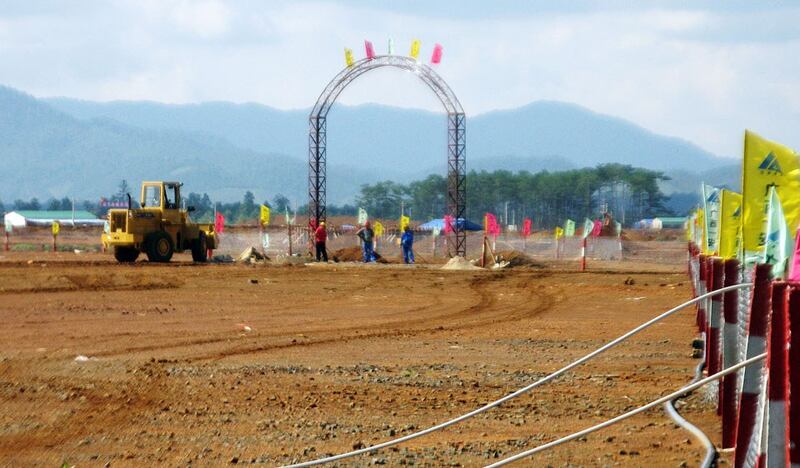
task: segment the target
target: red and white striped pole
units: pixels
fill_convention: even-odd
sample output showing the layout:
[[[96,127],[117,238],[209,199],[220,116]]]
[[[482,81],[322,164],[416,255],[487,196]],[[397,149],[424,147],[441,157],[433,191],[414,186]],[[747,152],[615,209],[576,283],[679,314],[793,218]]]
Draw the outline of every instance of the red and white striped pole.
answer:
[[[789,391],[788,372],[789,366],[787,345],[788,341],[788,285],[783,282],[775,282],[772,286],[772,312],[768,344],[769,352],[766,361],[768,369],[768,418],[766,444],[762,451],[766,448],[769,466],[786,467],[789,458],[788,447],[788,413],[787,398]]]
[[[586,269],[586,255],[587,241],[587,237],[584,237],[582,241],[581,252],[581,271],[585,271]]]
[[[800,317],[800,288],[793,286],[789,292],[788,314],[789,322],[789,339],[788,360],[795,365],[787,368],[789,385],[789,463],[792,468],[800,468],[800,364]]]
[[[732,373],[724,376],[721,383],[720,404],[722,411],[722,448],[733,448],[736,444],[737,410],[738,373]],[[731,290],[723,294],[723,313],[724,317],[722,358],[724,370],[737,363],[738,351],[738,290]],[[724,265],[724,286],[728,287],[738,283],[739,262],[735,259],[727,259]]]
[[[708,336],[707,340],[708,344],[706,351],[708,358],[708,375],[716,374],[720,371],[721,363],[720,355],[721,345],[720,341],[722,321],[722,295],[719,294],[712,297],[708,325]],[[722,258],[709,258],[710,270],[710,291],[716,291],[723,287],[724,266]],[[717,408],[718,414],[721,414],[721,405],[718,404]]]
[[[701,254],[698,258],[699,258],[698,264],[699,268],[697,290],[698,297],[706,293],[705,283],[706,273],[706,256]],[[700,332],[705,333],[706,329],[706,319],[705,306],[706,300],[698,301],[697,308],[697,325]]]
[[[745,368],[744,373],[742,391],[740,399],[734,463],[736,468],[757,466],[760,456],[761,436],[765,402],[761,397],[766,380],[765,367],[763,361],[759,361]],[[766,352],[769,327],[771,294],[771,265],[760,264],[755,267],[753,278],[753,288],[750,306],[750,315],[748,331],[746,358],[754,357]]]

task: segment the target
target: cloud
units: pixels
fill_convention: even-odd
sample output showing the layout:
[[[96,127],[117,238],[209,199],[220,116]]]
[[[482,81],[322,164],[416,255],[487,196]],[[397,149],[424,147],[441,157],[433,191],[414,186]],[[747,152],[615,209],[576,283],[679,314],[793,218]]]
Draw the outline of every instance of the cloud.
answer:
[[[519,106],[538,99],[560,99],[634,121],[654,131],[689,139],[719,154],[729,156],[740,154],[741,134],[748,127],[800,149],[796,128],[800,122],[800,62],[792,59],[800,53],[799,7],[754,7],[750,2],[695,2],[676,8],[673,2],[659,1],[632,5],[628,2],[467,2],[451,3],[414,1],[399,3],[238,0],[115,0],[111,2],[74,1],[12,2],[0,12],[0,82],[42,96],[60,95],[88,99],[147,99],[168,102],[189,102],[209,100],[253,101],[281,108],[309,108],[328,81],[343,67],[343,47],[352,47],[362,57],[363,39],[371,39],[381,54],[392,36],[398,53],[406,53],[412,39],[421,38],[426,61],[434,41],[444,45],[444,60],[437,70],[449,82],[469,114]],[[413,75],[383,70],[358,79],[339,98],[349,105],[367,102],[440,110],[438,101]]]

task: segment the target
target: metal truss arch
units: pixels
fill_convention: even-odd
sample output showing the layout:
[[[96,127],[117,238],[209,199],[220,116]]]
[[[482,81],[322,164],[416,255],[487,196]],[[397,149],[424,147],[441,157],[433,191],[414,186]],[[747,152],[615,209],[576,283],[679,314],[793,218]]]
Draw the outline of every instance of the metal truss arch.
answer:
[[[448,134],[448,146],[447,150],[448,164],[446,207],[448,213],[455,221],[452,227],[453,233],[448,237],[450,250],[454,255],[466,256],[466,232],[457,220],[465,219],[466,191],[466,167],[465,163],[466,149],[466,118],[461,104],[447,83],[429,66],[409,57],[392,55],[381,55],[370,59],[366,58],[358,61],[338,73],[328,84],[321,93],[309,115],[309,172],[308,176],[309,198],[309,223],[318,224],[326,219],[326,197],[327,175],[326,171],[327,151],[327,114],[338,97],[348,85],[364,74],[372,70],[385,67],[398,68],[415,74],[432,90],[447,112]]]

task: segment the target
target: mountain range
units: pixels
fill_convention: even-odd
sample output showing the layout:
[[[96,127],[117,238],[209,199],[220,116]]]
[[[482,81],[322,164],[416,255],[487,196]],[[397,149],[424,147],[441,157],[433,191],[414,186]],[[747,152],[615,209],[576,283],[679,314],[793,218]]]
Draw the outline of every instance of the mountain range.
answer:
[[[63,98],[37,98],[0,85],[0,152],[6,170],[0,172],[0,199],[67,196],[92,199],[113,193],[121,178],[136,186],[140,180],[178,179],[185,182],[187,190],[207,193],[218,200],[240,199],[245,190],[252,190],[260,201],[283,193],[296,203],[306,201],[308,110],[279,110],[261,104],[216,102],[180,105],[136,101],[94,102]],[[720,158],[687,141],[655,134],[630,122],[563,102],[539,101],[514,109],[467,117],[467,167],[471,170],[560,170],[614,162],[663,171],[676,177],[663,185],[666,192],[696,192],[701,176],[736,172],[733,159]],[[351,202],[361,184],[390,179],[402,183],[446,170],[446,118],[440,113],[370,104],[357,106],[334,105],[328,117],[328,203]],[[725,180],[722,184],[734,187],[736,179]]]

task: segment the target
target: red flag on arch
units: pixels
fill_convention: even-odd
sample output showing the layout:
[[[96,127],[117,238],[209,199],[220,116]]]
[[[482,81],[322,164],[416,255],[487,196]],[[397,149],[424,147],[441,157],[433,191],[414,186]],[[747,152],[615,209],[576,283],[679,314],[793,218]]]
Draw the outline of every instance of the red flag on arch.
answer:
[[[434,46],[431,58],[431,63],[435,64],[439,64],[441,61],[442,57],[443,47],[439,44],[438,43],[434,45]]]
[[[529,237],[531,234],[532,222],[530,218],[525,218],[523,222],[523,226],[522,233],[524,237]]]
[[[218,233],[223,233],[224,231],[224,225],[225,219],[222,213],[217,211],[215,219],[215,232]]]
[[[365,40],[365,47],[366,57],[371,60],[374,59],[375,55],[373,44],[372,45],[371,41]]]

